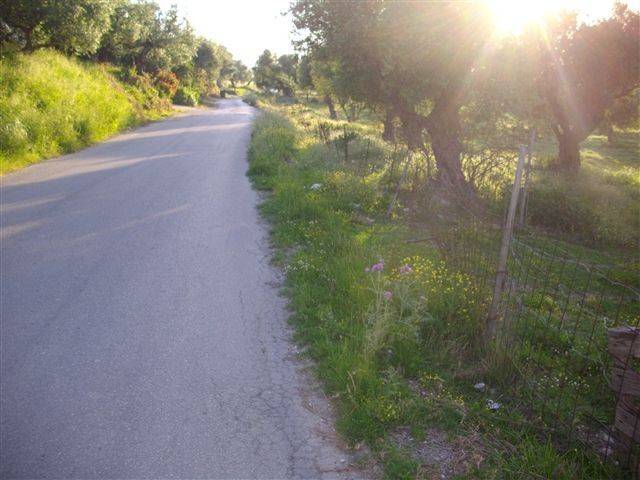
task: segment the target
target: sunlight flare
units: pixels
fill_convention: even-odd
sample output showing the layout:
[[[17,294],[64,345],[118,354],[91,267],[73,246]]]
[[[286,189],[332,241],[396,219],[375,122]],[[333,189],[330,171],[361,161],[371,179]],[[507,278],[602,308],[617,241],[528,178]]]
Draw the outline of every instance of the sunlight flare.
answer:
[[[527,26],[539,23],[545,16],[556,14],[562,11],[571,11],[576,12],[580,21],[590,23],[607,16],[611,13],[615,2],[611,0],[538,0],[534,1],[528,0],[523,1],[505,0],[485,0],[491,12],[496,29],[500,33],[508,35],[521,33]],[[637,6],[637,1],[625,2],[633,8]]]

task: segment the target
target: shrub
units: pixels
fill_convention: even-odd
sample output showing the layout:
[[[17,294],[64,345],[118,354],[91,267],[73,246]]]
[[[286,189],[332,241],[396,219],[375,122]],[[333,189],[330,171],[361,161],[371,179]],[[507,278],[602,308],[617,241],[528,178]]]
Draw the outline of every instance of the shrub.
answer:
[[[199,101],[199,93],[195,90],[185,86],[182,86],[177,89],[175,94],[173,97],[173,103],[180,105],[193,106],[198,105]]]
[[[251,92],[246,94],[242,97],[243,102],[247,103],[249,105],[254,107],[258,107],[258,101],[259,103],[258,97],[255,93]]]
[[[179,85],[179,81],[177,77],[173,72],[165,70],[160,70],[154,74],[154,85],[162,96],[169,98],[173,97],[177,90]]]
[[[153,78],[147,73],[138,73],[134,67],[114,73],[124,82],[124,87],[128,94],[132,97],[139,116],[148,117],[148,112],[164,112],[170,110],[171,104],[165,96],[161,95],[160,91],[155,86]]]

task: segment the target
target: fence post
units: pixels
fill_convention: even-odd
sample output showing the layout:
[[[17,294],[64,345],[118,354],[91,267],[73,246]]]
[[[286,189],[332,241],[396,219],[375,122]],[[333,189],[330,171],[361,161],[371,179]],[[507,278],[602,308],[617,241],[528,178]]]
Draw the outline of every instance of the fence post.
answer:
[[[485,337],[486,341],[491,341],[495,339],[499,317],[498,311],[507,276],[507,263],[512,235],[519,194],[521,188],[522,176],[526,152],[526,146],[520,145],[519,154],[513,187],[512,191],[505,224],[503,229],[493,296],[486,323]]]
[[[531,134],[528,149],[526,166],[524,174],[524,182],[522,195],[522,199],[520,203],[520,207],[518,227],[522,228],[524,226],[525,222],[527,202],[528,192],[528,185],[532,162],[532,157],[536,134],[535,127],[531,130]]]
[[[640,373],[631,368],[633,360],[640,358],[640,328],[634,328],[627,326],[621,326],[607,329],[607,345],[608,351],[612,358],[611,387],[615,394],[616,405],[614,425],[618,442],[616,444],[622,452],[628,454],[627,460],[637,462],[638,458],[630,459],[633,443],[640,444],[640,388]]]

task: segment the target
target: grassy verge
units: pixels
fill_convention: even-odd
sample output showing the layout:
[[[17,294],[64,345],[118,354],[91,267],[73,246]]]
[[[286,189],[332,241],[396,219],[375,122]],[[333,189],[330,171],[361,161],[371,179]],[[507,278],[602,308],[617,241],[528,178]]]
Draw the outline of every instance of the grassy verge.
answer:
[[[170,103],[161,101],[151,86],[139,83],[124,83],[117,79],[115,69],[100,65],[86,64],[53,51],[42,50],[29,55],[18,54],[0,59],[0,175],[12,171],[42,159],[73,151],[104,139],[125,128],[164,116],[171,111]]]
[[[525,390],[513,385],[513,373],[485,350],[479,341],[486,299],[480,301],[472,276],[449,266],[430,242],[414,241],[425,233],[398,219],[388,219],[386,213],[400,169],[394,168],[393,151],[377,139],[377,127],[364,123],[356,126],[357,139],[350,134],[349,153],[344,156],[340,141],[324,142],[321,125],[312,123],[314,108],[299,112],[266,106],[266,112],[256,123],[250,149],[249,175],[257,188],[271,191],[261,208],[273,227],[272,237],[277,249],[275,259],[285,269],[298,340],[307,346],[328,393],[337,399],[340,431],[354,444],[365,440],[383,464],[387,478],[608,478],[623,474],[610,465],[603,465],[597,456],[580,447],[559,450],[540,430],[524,401]]]

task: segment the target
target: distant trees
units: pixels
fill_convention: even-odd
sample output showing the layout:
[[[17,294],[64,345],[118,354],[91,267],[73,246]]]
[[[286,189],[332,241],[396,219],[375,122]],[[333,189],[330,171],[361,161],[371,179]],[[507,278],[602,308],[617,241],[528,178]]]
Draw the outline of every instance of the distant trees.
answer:
[[[154,2],[124,2],[116,7],[111,18],[111,26],[104,34],[98,54],[99,59],[128,66],[134,66],[140,71],[151,72],[163,69],[177,69],[190,63],[196,54],[198,44],[192,29],[188,23],[180,19],[174,5],[164,14]]]
[[[295,90],[298,61],[298,55],[292,54],[283,55],[277,58],[270,50],[265,50],[258,59],[253,69],[253,75],[254,83],[260,88],[264,90],[278,91],[285,96],[292,96]]]
[[[163,12],[156,2],[145,0],[0,0],[0,41],[3,47],[11,44],[12,49],[31,51],[41,48],[54,48],[69,54],[120,65],[135,73],[146,75],[162,95],[172,96],[178,88],[178,83],[190,91],[181,92],[181,96],[216,93],[228,83],[247,81],[250,75],[246,67],[233,59],[232,55],[224,47],[209,40],[197,37],[188,22],[180,17],[175,5]],[[137,78],[134,73],[127,78]]]
[[[251,81],[252,77],[251,72],[248,67],[243,64],[239,59],[233,63],[232,72],[229,79],[232,87],[236,88],[240,82],[241,83],[247,84]]]

